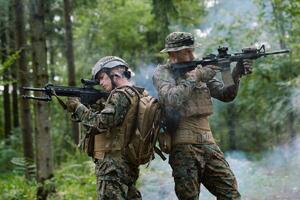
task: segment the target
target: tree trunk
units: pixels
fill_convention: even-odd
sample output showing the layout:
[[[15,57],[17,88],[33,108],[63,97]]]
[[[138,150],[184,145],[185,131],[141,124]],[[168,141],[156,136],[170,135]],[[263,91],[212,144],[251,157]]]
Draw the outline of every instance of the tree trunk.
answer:
[[[65,34],[66,48],[66,54],[68,69],[68,82],[69,86],[74,86],[76,85],[75,68],[73,50],[73,41],[72,28],[72,24],[70,15],[71,11],[71,5],[69,0],[64,0],[64,12],[65,26],[65,30],[66,36]],[[74,122],[72,122],[72,127],[73,139],[76,145],[77,144],[79,143],[79,127],[78,123]]]
[[[275,24],[275,26],[279,34],[279,40],[280,48],[282,49],[286,49],[286,45],[287,47],[285,40],[284,40],[286,32],[285,29],[283,20],[284,18],[282,11],[280,11],[280,7],[273,1],[271,1],[272,9],[273,9],[273,13]]]
[[[3,100],[4,120],[4,132],[6,140],[9,137],[11,133],[11,111],[10,107],[11,107],[10,103],[9,84],[7,83],[9,75],[9,69],[8,69],[3,72],[4,91],[3,92]],[[7,26],[5,26],[6,22],[5,24],[6,17],[2,17],[2,19],[0,19],[0,27],[4,27],[3,28],[0,32],[1,48],[1,60],[2,64],[5,62],[8,56],[7,47]]]
[[[25,46],[26,42],[25,38],[24,9],[22,0],[14,0],[15,10],[15,16],[16,18],[15,23],[16,45],[16,49],[21,50],[19,57],[17,61],[18,71],[18,83],[22,86],[29,86],[29,78],[28,80],[29,75],[27,66]],[[20,98],[20,104],[21,126],[23,141],[23,151],[24,157],[28,164],[33,163],[34,157],[33,151],[32,128],[32,120],[30,110],[30,106],[29,101]],[[29,171],[27,165],[25,173],[26,178],[30,177]],[[20,90],[20,96],[24,93]]]
[[[51,8],[51,1],[46,1],[45,7],[45,11],[46,21],[48,25],[46,39],[47,37],[47,44],[48,44],[47,48],[49,56],[49,62],[50,66],[47,67],[50,67],[50,82],[53,83],[55,82],[55,55],[57,54],[55,49],[53,35],[54,37],[55,33],[54,26],[55,28],[54,20],[54,16],[57,15]]]
[[[167,0],[163,1],[157,0],[152,0],[152,8],[153,6],[152,12],[154,13],[155,21],[159,23],[157,23],[158,32],[158,36],[157,40],[160,41],[164,41],[165,37],[169,34],[169,28],[170,22],[169,17],[169,13],[176,12],[174,5],[172,1],[173,0]]]
[[[48,194],[53,191],[53,187],[45,187],[44,182],[53,176],[53,160],[51,138],[49,132],[49,107],[47,103],[39,101],[35,103],[35,131],[36,153],[37,175],[37,181],[41,184],[37,191],[37,199],[47,199]],[[30,0],[30,23],[31,31],[32,54],[32,58],[34,78],[34,85],[37,87],[42,87],[48,82],[47,65],[46,38],[45,40],[45,24],[44,26],[45,13],[44,0]]]
[[[18,100],[18,96],[17,92],[18,88],[17,83],[17,68],[16,63],[13,63],[11,67],[11,76],[14,82],[12,84],[12,107],[13,113],[12,111],[13,122],[13,126],[14,128],[19,127],[19,115]],[[15,25],[14,27],[15,21],[14,4],[13,0],[10,0],[9,13],[9,43],[10,55],[11,55],[16,52],[15,37]]]

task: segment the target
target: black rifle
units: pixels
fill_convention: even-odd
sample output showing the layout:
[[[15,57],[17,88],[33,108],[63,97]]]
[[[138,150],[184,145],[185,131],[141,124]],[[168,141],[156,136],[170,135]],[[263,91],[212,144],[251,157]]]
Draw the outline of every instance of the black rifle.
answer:
[[[99,90],[93,88],[93,86],[99,84],[95,81],[86,79],[81,79],[81,81],[83,85],[83,87],[64,86],[55,86],[51,84],[47,84],[44,88],[22,87],[23,91],[30,91],[41,92],[45,94],[44,96],[38,96],[40,97],[23,95],[23,99],[32,99],[42,101],[50,101],[53,99],[50,97],[55,96],[76,97],[80,97],[80,102],[85,105],[91,105],[95,103],[98,99],[103,98],[107,98],[109,95],[109,93],[103,92]],[[65,107],[59,99],[60,103]]]
[[[265,52],[265,47],[263,44],[259,49],[251,48],[244,48],[241,53],[228,54],[227,51],[228,51],[228,47],[219,47],[218,50],[218,55],[212,54],[209,55],[205,57],[201,60],[171,64],[171,69],[175,71],[175,72],[184,73],[190,71],[194,69],[199,65],[205,66],[210,65],[218,66],[221,70],[225,70],[229,68],[230,68],[230,63],[233,62],[237,62],[241,61],[245,59],[251,59],[253,60],[262,57],[270,55],[288,53],[291,51],[287,50],[283,50],[271,52]]]

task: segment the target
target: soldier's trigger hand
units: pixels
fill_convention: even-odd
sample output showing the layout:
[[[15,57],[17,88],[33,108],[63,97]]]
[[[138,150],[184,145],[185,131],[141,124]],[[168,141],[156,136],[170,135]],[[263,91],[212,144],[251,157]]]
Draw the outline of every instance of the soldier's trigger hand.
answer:
[[[196,72],[196,69],[189,71],[185,74],[187,80],[197,81],[198,79]]]
[[[253,60],[249,59],[244,59],[243,61],[244,71],[245,75],[253,73],[252,72],[252,68]]]
[[[237,69],[240,76],[247,75],[252,73],[252,67],[253,61],[250,59],[245,59],[243,60],[238,62],[237,65]]]
[[[69,112],[75,112],[76,108],[81,104],[78,98],[71,97],[69,98],[68,98],[66,102],[67,110]]]
[[[197,78],[198,81],[207,82],[212,79],[213,79],[216,74],[216,70],[212,68],[212,66],[206,67],[208,66],[204,67],[201,67],[203,68],[198,67],[194,70],[196,70]],[[217,67],[215,66],[213,66],[213,67]]]

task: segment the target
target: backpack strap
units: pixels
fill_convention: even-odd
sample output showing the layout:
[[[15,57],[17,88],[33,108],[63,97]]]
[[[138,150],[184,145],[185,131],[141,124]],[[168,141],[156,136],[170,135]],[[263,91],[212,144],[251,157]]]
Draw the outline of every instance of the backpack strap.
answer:
[[[164,162],[166,159],[166,158],[163,154],[162,152],[158,147],[154,146],[154,149],[155,153],[159,155],[162,159]]]

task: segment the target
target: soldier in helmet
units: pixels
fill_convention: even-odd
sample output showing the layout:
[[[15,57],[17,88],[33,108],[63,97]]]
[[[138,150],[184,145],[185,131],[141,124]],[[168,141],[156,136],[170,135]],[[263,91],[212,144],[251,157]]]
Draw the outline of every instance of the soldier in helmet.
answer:
[[[226,102],[232,101],[237,95],[240,77],[245,74],[245,70],[251,73],[251,61],[247,60],[237,64],[232,73],[233,84],[225,87],[224,84],[213,77],[216,75],[216,66],[208,66],[204,67],[198,66],[193,70],[183,74],[176,73],[170,69],[170,64],[174,63],[187,62],[194,60],[194,39],[192,33],[182,32],[174,32],[166,36],[165,47],[161,52],[168,52],[169,59],[167,63],[162,65],[158,65],[153,77],[154,85],[158,92],[159,98],[164,107],[168,131],[171,139],[171,144],[169,162],[172,168],[175,185],[175,190],[177,197],[181,200],[199,199],[200,187],[201,183],[214,195],[219,199],[239,199],[241,198],[237,188],[237,182],[235,177],[224,157],[224,155],[216,143],[210,128],[208,118],[212,113],[212,104],[211,97]]]
[[[102,110],[93,110],[89,109],[74,98],[70,98],[66,103],[68,111],[72,113],[83,125],[91,129],[90,134],[85,143],[85,149],[88,149],[90,155],[93,159],[95,163],[95,172],[97,179],[97,196],[99,200],[114,199],[141,199],[141,195],[135,185],[139,172],[138,166],[128,161],[123,150],[125,131],[134,131],[129,127],[133,127],[134,122],[132,116],[136,114],[134,110],[137,104],[137,94],[131,89],[134,87],[130,81],[131,74],[128,70],[128,64],[121,58],[114,56],[107,56],[100,59],[92,69],[92,73],[93,79],[97,80],[104,90],[111,93]],[[136,88],[136,91],[143,93],[143,88]]]

